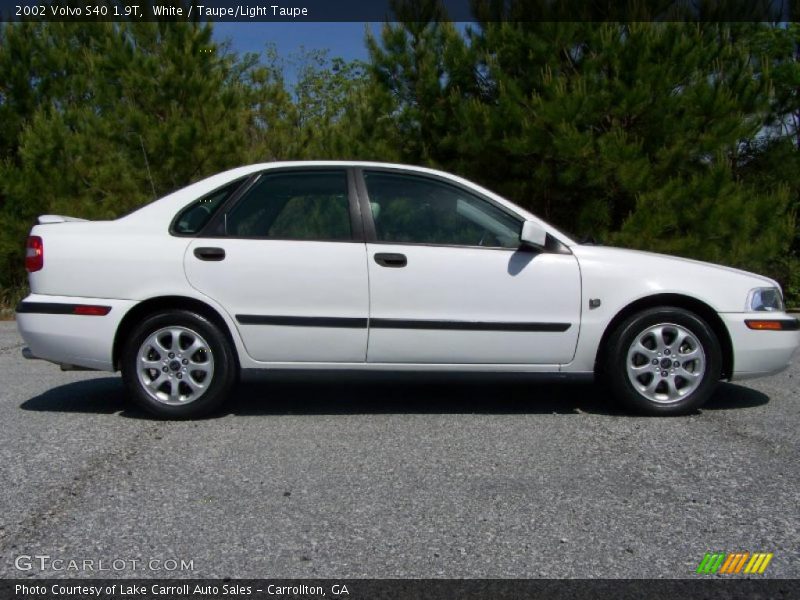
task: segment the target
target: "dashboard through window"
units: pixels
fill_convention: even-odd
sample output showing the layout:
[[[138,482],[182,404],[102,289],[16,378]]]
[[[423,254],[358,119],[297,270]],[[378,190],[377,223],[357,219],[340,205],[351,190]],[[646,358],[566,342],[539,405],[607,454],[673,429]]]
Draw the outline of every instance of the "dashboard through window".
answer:
[[[290,240],[351,240],[351,229],[346,171],[342,170],[330,171],[311,171],[265,174],[249,189],[226,216],[225,231],[228,236],[247,238],[266,238]]]
[[[519,248],[522,222],[486,201],[459,188],[427,178],[376,171],[365,171],[364,176],[367,187],[377,240],[385,242],[511,248]]]

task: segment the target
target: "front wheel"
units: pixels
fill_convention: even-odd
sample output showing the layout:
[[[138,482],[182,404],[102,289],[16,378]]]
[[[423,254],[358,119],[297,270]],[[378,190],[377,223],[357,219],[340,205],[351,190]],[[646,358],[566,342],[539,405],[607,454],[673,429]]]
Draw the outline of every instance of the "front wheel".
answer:
[[[625,320],[612,334],[604,352],[604,373],[615,396],[628,407],[643,414],[658,415],[684,414],[695,410],[705,403],[713,392],[721,374],[721,347],[713,331],[701,317],[687,310],[671,307],[661,307],[642,311]]]
[[[231,347],[225,336],[215,324],[197,313],[181,310],[170,310],[147,317],[132,333],[123,350],[121,363],[123,379],[134,401],[150,413],[164,418],[193,418],[211,413],[223,403],[236,381],[236,365]]]

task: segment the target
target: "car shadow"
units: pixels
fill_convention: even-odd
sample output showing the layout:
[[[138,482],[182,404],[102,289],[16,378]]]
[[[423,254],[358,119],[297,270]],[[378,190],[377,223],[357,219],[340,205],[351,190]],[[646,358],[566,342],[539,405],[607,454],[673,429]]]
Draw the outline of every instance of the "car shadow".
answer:
[[[741,409],[751,408],[761,406],[766,404],[770,401],[770,397],[762,392],[745,386],[734,383],[721,383],[717,388],[711,397],[702,408],[702,410],[718,410]]]
[[[41,394],[27,400],[20,405],[20,409],[32,411],[75,413],[113,414],[130,409],[130,405],[121,378],[117,377],[104,377],[79,381],[52,388]]]
[[[274,415],[426,414],[571,414],[626,415],[600,386],[589,383],[549,383],[479,378],[452,381],[434,377],[412,379],[391,377],[382,380],[350,381],[339,378],[316,378],[312,381],[286,380],[246,375],[219,416],[231,414],[245,416]],[[121,379],[117,377],[102,377],[71,383],[51,389],[22,403],[19,408],[29,411],[72,413],[119,414],[125,417],[143,419],[151,418],[147,413],[130,403]],[[736,384],[722,383],[702,410],[722,410],[743,409],[760,406],[769,402],[769,397],[761,392]]]

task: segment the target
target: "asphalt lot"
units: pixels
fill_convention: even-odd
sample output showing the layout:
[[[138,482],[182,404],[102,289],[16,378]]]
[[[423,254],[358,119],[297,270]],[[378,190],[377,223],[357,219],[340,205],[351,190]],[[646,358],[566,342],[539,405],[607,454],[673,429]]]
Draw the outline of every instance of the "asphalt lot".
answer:
[[[635,418],[616,413],[591,385],[309,382],[301,383],[245,382],[225,415],[197,422],[157,422],[127,405],[120,377],[111,374],[63,373],[50,363],[23,360],[14,322],[0,322],[0,506],[1,576],[268,577],[501,577],[691,577],[705,552],[763,551],[776,553],[764,577],[800,577],[800,430],[799,363],[777,376],[740,385],[723,384],[703,412],[683,418]],[[19,555],[43,555],[65,560],[142,561],[137,567],[101,573],[14,569]],[[150,560],[193,560],[194,571],[168,572],[146,568]]]

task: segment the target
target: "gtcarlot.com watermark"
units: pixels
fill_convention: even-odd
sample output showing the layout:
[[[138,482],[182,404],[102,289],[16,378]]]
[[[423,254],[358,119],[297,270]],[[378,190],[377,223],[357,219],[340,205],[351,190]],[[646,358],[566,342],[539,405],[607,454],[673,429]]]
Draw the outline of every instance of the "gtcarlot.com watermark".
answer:
[[[38,554],[36,555],[19,555],[14,560],[14,566],[19,571],[60,572],[110,572],[133,571],[174,572],[195,571],[194,559],[189,560],[177,558],[113,558],[107,559],[67,558],[53,557],[49,555]]]

